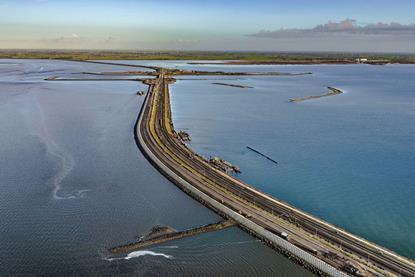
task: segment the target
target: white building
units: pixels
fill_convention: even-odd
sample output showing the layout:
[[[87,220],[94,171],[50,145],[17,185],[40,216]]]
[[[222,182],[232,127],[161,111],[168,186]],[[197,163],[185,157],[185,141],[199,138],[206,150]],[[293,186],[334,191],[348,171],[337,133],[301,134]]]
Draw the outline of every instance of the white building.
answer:
[[[357,58],[356,61],[356,63],[364,63],[368,62],[368,59],[366,58]]]

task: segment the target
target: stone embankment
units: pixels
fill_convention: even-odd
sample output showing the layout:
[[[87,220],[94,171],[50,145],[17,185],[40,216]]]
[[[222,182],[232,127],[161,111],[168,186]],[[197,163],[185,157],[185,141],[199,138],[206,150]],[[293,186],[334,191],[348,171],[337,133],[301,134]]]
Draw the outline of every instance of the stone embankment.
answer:
[[[149,234],[144,237],[144,239],[131,243],[111,248],[108,250],[113,254],[118,254],[127,253],[138,249],[147,248],[161,243],[193,236],[198,235],[204,233],[218,231],[227,228],[235,226],[236,223],[232,220],[227,220],[216,223],[206,225],[192,229],[181,231],[177,231],[170,227],[166,226],[158,226],[154,227]]]
[[[343,93],[343,91],[339,89],[332,87],[327,87],[329,91],[328,92],[321,95],[309,96],[302,97],[298,98],[293,98],[288,101],[292,102],[297,103],[299,102],[302,102],[308,100],[316,99],[324,97],[339,95]]]

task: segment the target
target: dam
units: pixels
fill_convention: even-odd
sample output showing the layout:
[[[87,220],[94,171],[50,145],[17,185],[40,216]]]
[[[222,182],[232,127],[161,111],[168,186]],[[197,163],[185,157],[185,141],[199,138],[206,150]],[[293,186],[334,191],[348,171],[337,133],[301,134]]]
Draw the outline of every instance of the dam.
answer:
[[[351,234],[259,191],[244,183],[212,167],[198,155],[177,140],[171,118],[169,91],[168,84],[174,81],[171,76],[165,76],[168,72],[160,70],[156,79],[149,83],[149,90],[137,121],[135,135],[138,146],[151,163],[163,174],[185,192],[226,218],[230,218],[237,222],[241,228],[258,237],[273,247],[300,263],[304,263],[315,272],[334,276],[353,275],[394,275],[413,276],[415,269],[413,262],[390,251]]]
[[[175,75],[204,75],[206,72],[172,70],[165,68],[157,68],[154,73],[148,74],[153,79],[138,79],[133,81],[141,81],[149,87],[137,120],[134,132],[136,143],[144,155],[161,173],[185,192],[226,219],[234,220],[240,228],[257,237],[284,255],[313,272],[320,275],[343,276],[347,275],[362,276],[413,276],[415,272],[413,261],[354,235],[262,192],[239,180],[211,166],[204,158],[187,147],[179,139],[172,122],[170,100],[169,85],[175,82]],[[218,71],[211,74],[220,75],[238,76],[239,72],[227,73]],[[254,73],[244,73],[243,75],[258,76]],[[268,76],[265,72],[261,76]],[[276,76],[282,76],[278,74],[270,74]],[[111,75],[116,73],[106,74],[101,75]]]

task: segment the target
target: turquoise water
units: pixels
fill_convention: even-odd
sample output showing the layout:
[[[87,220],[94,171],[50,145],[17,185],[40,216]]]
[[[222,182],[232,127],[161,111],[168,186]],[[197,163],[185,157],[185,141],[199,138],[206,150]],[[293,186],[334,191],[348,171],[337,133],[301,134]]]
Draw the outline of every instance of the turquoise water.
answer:
[[[82,82],[47,82],[42,79],[52,76],[71,77],[83,77],[77,73],[84,71],[124,71],[130,68],[60,61],[22,60],[0,60],[0,276],[150,276],[205,275],[310,276],[311,274],[261,243],[238,228],[231,228],[226,230],[168,243],[125,255],[113,257],[106,251],[109,247],[134,241],[139,236],[147,232],[155,225],[168,225],[181,230],[219,221],[220,217],[185,194],[161,175],[143,156],[135,144],[133,130],[136,119],[144,98],[136,95],[137,90],[143,90],[147,87],[137,82],[94,81]]]
[[[217,155],[241,167],[242,173],[237,177],[274,196],[345,229],[408,257],[415,258],[415,81],[415,65],[394,65],[380,66],[358,65],[254,66],[186,65],[179,62],[170,62],[169,65],[207,70],[309,72],[314,74],[304,76],[227,78],[225,82],[253,86],[253,90],[214,85],[212,80],[179,80],[172,88],[173,119],[176,129],[188,130],[193,139],[189,146],[206,157]],[[326,86],[333,86],[344,90],[345,94],[299,103],[289,103],[290,98],[321,94],[327,91]],[[278,166],[247,149],[246,145],[261,151],[279,162]]]
[[[129,67],[114,66],[58,61],[21,60],[0,60],[0,67],[0,272],[0,276],[61,275],[66,276],[197,275],[213,275],[306,276],[310,274],[237,228],[169,243],[126,256],[112,257],[106,252],[106,248],[133,240],[157,224],[166,224],[178,229],[184,229],[220,220],[218,216],[186,195],[157,172],[140,153],[135,144],[132,130],[143,99],[134,94],[146,87],[134,82],[44,82],[48,76],[81,77],[80,71],[129,71]],[[381,66],[247,66],[189,65],[181,61],[127,61],[123,62],[208,70],[249,71],[313,72],[313,75],[290,77],[208,77],[216,80],[179,80],[172,88],[173,117],[176,128],[188,130],[192,136],[191,147],[206,156],[218,155],[241,167],[243,173],[239,177],[264,191],[359,235],[409,257],[415,258],[415,203],[415,93],[414,66],[395,65]],[[344,89],[346,94],[295,104],[287,102],[290,98],[324,93],[326,85]],[[224,82],[254,86],[253,90],[212,85],[218,78]],[[248,150],[247,145],[261,151],[279,162],[278,166]]]

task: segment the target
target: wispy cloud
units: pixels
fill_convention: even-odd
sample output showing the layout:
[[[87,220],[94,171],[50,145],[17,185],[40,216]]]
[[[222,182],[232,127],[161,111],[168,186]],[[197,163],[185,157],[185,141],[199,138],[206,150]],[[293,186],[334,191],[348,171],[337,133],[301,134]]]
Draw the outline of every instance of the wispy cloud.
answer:
[[[407,25],[394,22],[390,23],[385,23],[381,22],[362,25],[358,25],[356,20],[350,19],[346,19],[339,22],[329,22],[325,24],[318,25],[310,29],[292,29],[266,30],[262,30],[256,33],[247,35],[249,36],[267,38],[273,38],[290,37],[303,36],[317,34],[346,34],[388,35],[415,34],[415,24],[409,24]]]
[[[45,43],[62,43],[71,44],[83,42],[85,39],[79,36],[78,34],[74,33],[73,34],[65,36],[58,37],[52,38],[42,38],[41,41]]]

